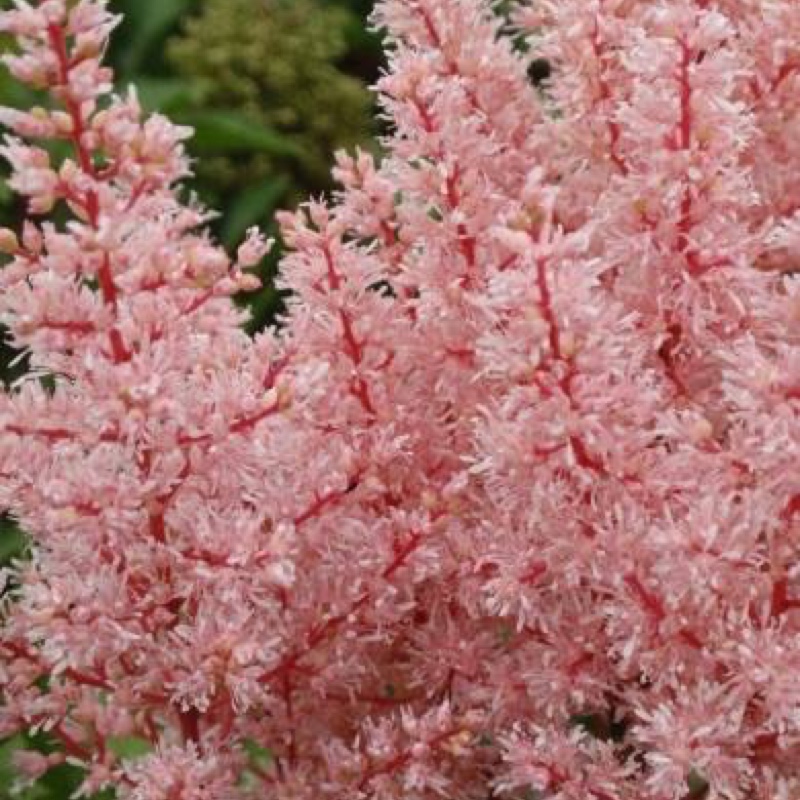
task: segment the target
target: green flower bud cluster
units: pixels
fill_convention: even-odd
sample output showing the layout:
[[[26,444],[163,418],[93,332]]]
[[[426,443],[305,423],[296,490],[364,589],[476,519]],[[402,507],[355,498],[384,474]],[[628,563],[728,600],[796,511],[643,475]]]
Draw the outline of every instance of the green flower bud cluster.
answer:
[[[301,195],[327,187],[333,151],[365,142],[371,134],[371,96],[361,81],[342,72],[336,65],[347,53],[347,27],[360,24],[352,12],[327,0],[202,0],[198,14],[185,21],[183,34],[169,43],[167,55],[177,74],[192,82],[197,109],[217,108],[238,113],[257,127],[290,138],[296,152],[288,155],[260,150],[204,156],[198,177],[225,193],[283,173]]]

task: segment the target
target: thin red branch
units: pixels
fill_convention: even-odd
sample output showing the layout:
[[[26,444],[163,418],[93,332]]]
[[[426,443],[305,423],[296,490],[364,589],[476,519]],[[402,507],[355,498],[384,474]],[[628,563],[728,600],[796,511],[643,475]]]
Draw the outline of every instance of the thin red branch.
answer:
[[[93,163],[91,153],[85,144],[86,127],[83,112],[80,105],[70,94],[69,85],[71,65],[67,48],[66,35],[64,29],[58,25],[48,25],[48,36],[57,60],[58,78],[63,103],[71,120],[70,138],[82,171],[93,180],[97,180],[97,173]],[[106,252],[98,272],[98,280],[104,301],[108,305],[116,312],[117,298],[117,288],[112,275],[110,259]],[[125,346],[120,333],[115,326],[109,333],[112,356],[115,363],[122,363],[131,359],[131,354]],[[89,189],[82,204],[92,227],[97,229],[99,225],[99,200],[96,190]]]

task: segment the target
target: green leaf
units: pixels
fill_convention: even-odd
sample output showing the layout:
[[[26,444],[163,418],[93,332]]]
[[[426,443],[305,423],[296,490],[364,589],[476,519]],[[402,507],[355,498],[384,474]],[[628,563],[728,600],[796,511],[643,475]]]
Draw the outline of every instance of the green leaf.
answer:
[[[14,772],[11,761],[12,755],[15,751],[24,747],[25,743],[23,737],[19,735],[7,740],[0,745],[0,786],[6,787],[12,784],[14,777]]]
[[[383,58],[382,41],[380,36],[367,28],[361,15],[363,11],[359,10],[359,16],[347,16],[344,27],[344,33],[349,49],[373,56],[378,61]]]
[[[246,190],[239,194],[227,211],[222,231],[222,239],[227,248],[233,248],[242,239],[248,228],[259,223],[263,224],[272,214],[290,186],[290,180],[284,176],[280,176],[272,180]]]
[[[39,800],[40,797],[55,800],[69,797],[78,789],[84,778],[84,771],[77,767],[66,764],[61,764],[48,771],[31,790],[39,792],[29,797],[23,794],[24,800]]]
[[[225,153],[260,152],[275,156],[302,159],[304,150],[288,137],[254,122],[249,118],[234,111],[226,110],[212,110],[180,115],[180,122],[191,126],[196,130],[192,141],[193,149],[206,152]]]
[[[267,748],[260,745],[252,739],[244,739],[243,746],[252,764],[263,769],[269,766],[273,759],[271,751]]]
[[[45,105],[47,101],[47,95],[41,91],[34,90],[14,79],[5,67],[0,67],[0,105],[26,109],[39,105]],[[0,40],[0,51],[6,51],[11,40],[3,36]]]
[[[76,791],[83,779],[83,771],[75,767],[62,764],[51,769],[37,781],[20,792],[13,795],[4,792],[12,787],[16,778],[11,762],[11,754],[17,749],[26,749],[23,737],[15,737],[0,746],[0,800],[40,800],[64,800]],[[110,795],[102,794],[93,796],[92,800],[104,800]]]
[[[5,517],[0,520],[0,564],[4,564],[15,558],[20,557],[23,553],[27,540],[25,535],[11,519]]]
[[[706,778],[699,772],[695,769],[692,769],[687,777],[687,784],[689,791],[688,797],[692,800],[701,800],[707,796],[710,790],[710,785]]]
[[[121,5],[126,27],[124,31],[127,35],[124,47],[119,60],[119,67],[122,78],[127,78],[141,71],[148,56],[157,44],[161,44],[170,31],[187,11],[190,5],[190,0],[129,0]]]
[[[582,728],[586,733],[595,738],[605,741],[622,741],[628,728],[625,720],[616,720],[613,709],[606,711],[577,714],[572,716],[569,722],[570,726]]]
[[[152,752],[153,748],[152,743],[145,739],[137,737],[109,737],[106,742],[109,750],[119,758],[129,760],[140,758]]]
[[[138,77],[136,83],[137,92],[143,107],[149,111],[157,111],[164,114],[170,115],[189,107],[195,98],[196,88],[189,82],[176,78],[156,78]]]

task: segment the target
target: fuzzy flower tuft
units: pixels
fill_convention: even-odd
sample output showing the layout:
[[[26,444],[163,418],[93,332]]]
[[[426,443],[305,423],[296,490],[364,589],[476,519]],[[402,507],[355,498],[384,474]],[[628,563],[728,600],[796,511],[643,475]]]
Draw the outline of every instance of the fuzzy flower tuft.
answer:
[[[251,273],[271,245],[255,230],[231,257],[203,229],[208,213],[182,201],[187,130],[142,112],[134,91],[117,97],[101,57],[117,21],[103,0],[15,1],[0,22],[18,48],[3,59],[16,78],[50,94],[47,108],[1,110],[11,187],[29,205],[22,231],[0,230],[0,320],[29,361],[30,373],[0,395],[0,506],[30,534],[32,556],[6,575],[0,638],[0,734],[44,733],[58,752],[17,756],[18,767],[30,781],[63,760],[84,770],[83,795],[111,788],[121,800],[411,800],[546,797],[550,800],[788,800],[800,796],[800,475],[800,335],[798,124],[800,117],[800,15],[794,0],[546,0],[508,5],[484,0],[380,0],[374,22],[387,32],[390,67],[377,86],[391,128],[380,163],[364,152],[336,157],[340,194],[280,216],[288,247],[277,282],[288,303],[279,327],[250,339],[232,294],[257,287]],[[534,87],[527,69],[540,58],[552,66],[549,80]]]

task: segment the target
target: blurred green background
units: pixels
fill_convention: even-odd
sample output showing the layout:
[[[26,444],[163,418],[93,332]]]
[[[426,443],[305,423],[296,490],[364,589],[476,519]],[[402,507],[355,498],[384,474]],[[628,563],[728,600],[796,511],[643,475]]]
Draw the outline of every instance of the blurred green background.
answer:
[[[335,149],[375,148],[374,100],[367,87],[377,79],[383,58],[378,36],[369,32],[366,22],[373,0],[110,0],[111,9],[125,16],[113,37],[108,60],[116,71],[118,91],[135,84],[144,107],[167,114],[174,122],[194,126],[196,136],[187,144],[196,174],[187,187],[219,215],[212,224],[215,235],[231,251],[249,226],[259,225],[275,238],[274,212],[331,189],[330,170]],[[54,768],[34,785],[14,793],[15,777],[11,757],[12,751],[25,746],[47,752],[53,748],[45,735],[32,740],[19,737],[0,742],[0,800],[67,800],[81,782],[81,771],[71,767]],[[265,288],[246,301],[251,305],[253,331],[271,322],[280,308],[280,298],[271,283],[281,250],[277,247],[261,267]],[[10,520],[0,518],[0,567],[25,554],[25,539]],[[6,188],[7,164],[0,164],[0,226],[18,227],[26,210]],[[13,81],[4,69],[0,69],[0,106],[27,107],[43,100]],[[25,372],[25,362],[2,338],[0,346],[0,376],[6,385]],[[143,743],[118,741],[119,753],[135,757]],[[9,40],[0,38],[0,52],[10,47]],[[10,0],[0,0],[0,9],[12,6]]]

